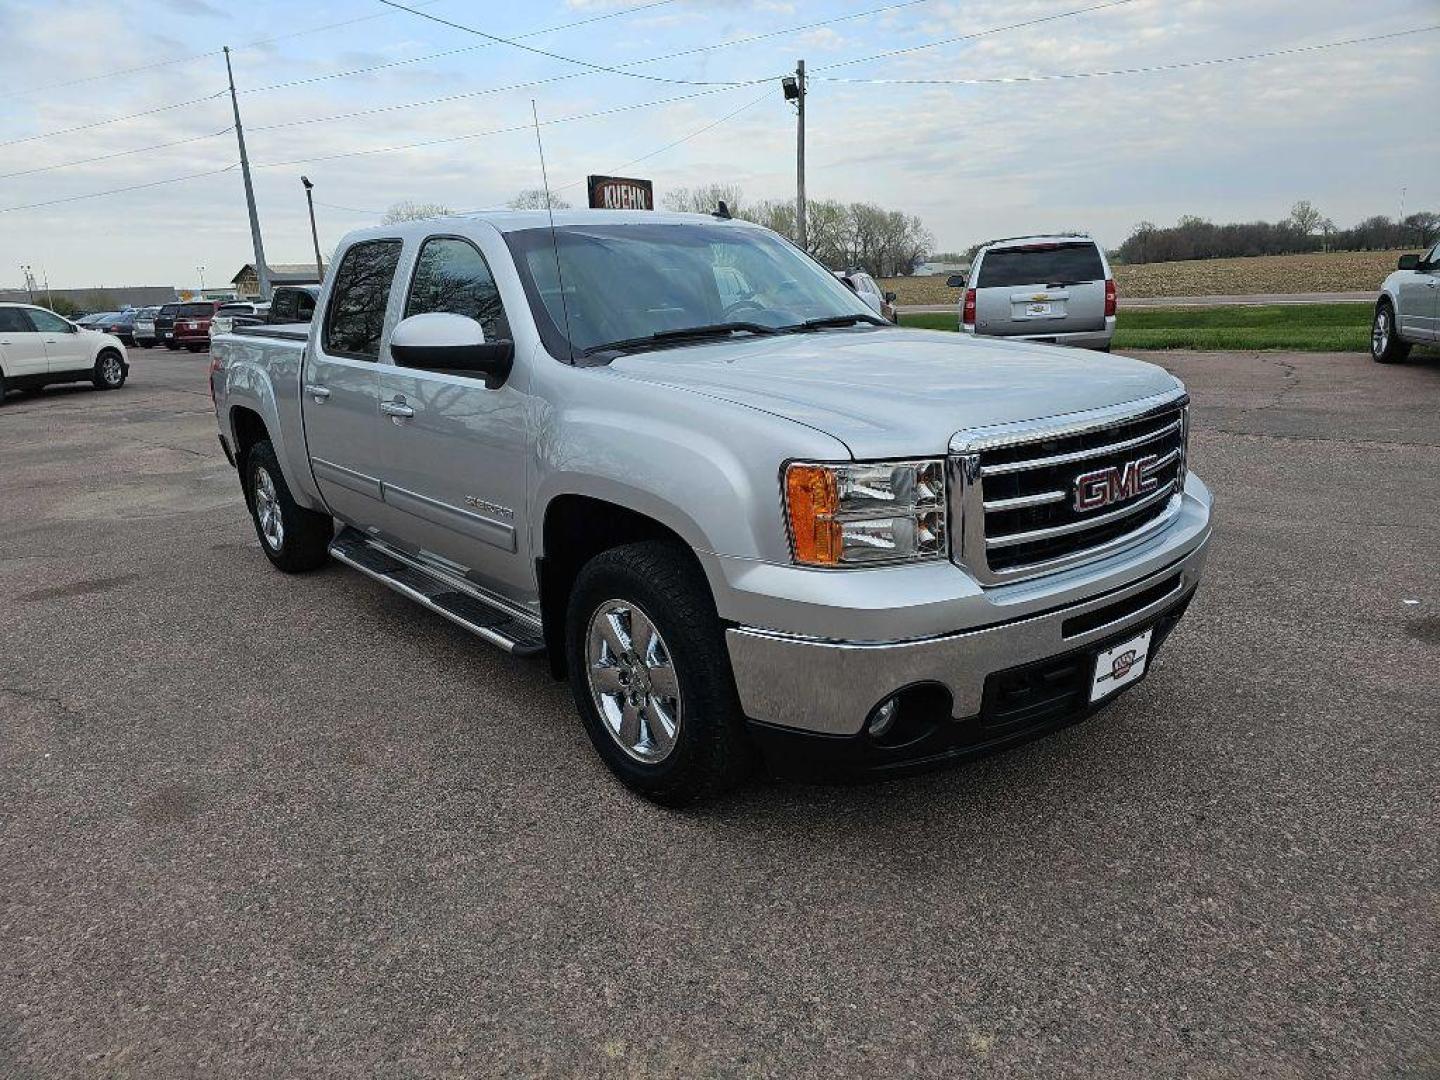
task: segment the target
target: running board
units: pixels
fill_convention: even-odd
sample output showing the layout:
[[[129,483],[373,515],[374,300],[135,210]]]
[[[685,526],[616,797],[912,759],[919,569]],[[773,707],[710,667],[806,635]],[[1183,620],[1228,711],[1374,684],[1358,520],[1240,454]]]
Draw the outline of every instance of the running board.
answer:
[[[516,656],[530,656],[543,652],[545,647],[540,623],[530,617],[510,611],[475,592],[464,590],[454,582],[395,551],[371,540],[354,528],[346,527],[332,541],[328,553],[338,561],[354,568],[485,640]]]

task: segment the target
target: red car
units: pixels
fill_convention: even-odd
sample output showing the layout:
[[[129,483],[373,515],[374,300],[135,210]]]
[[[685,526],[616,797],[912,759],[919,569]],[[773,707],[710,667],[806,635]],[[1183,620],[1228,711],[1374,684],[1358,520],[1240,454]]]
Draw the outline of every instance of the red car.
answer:
[[[186,348],[193,352],[198,352],[208,348],[210,336],[209,331],[212,318],[223,302],[216,300],[202,300],[181,303],[174,316],[173,339],[176,348]]]

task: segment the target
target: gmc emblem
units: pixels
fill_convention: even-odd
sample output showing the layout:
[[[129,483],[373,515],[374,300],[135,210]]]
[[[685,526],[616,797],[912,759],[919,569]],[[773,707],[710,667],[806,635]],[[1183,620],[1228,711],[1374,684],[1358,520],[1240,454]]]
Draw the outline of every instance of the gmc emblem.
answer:
[[[1118,466],[1109,467],[1081,474],[1075,478],[1074,509],[1078,512],[1087,512],[1128,500],[1158,489],[1159,478],[1151,475],[1159,459],[1158,455],[1150,454]]]

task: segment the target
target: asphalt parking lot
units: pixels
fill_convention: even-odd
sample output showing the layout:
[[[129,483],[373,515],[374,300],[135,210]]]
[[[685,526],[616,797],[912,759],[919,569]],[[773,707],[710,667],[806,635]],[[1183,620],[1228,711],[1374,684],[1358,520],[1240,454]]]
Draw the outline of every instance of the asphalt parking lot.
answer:
[[[1440,358],[1381,368],[1361,354],[1169,354],[1152,357],[1187,380],[1196,401],[1192,465],[1216,489],[1219,519],[1205,585],[1152,675],[1108,711],[1059,735],[956,770],[868,787],[755,784],[700,812],[671,813],[640,802],[611,780],[585,740],[566,688],[342,567],[288,579],[265,562],[215,437],[202,356],[133,349],[131,382],[117,394],[65,388],[9,397],[0,420],[0,1076],[957,1076],[1431,1077],[1440,1075],[1440,804]]]

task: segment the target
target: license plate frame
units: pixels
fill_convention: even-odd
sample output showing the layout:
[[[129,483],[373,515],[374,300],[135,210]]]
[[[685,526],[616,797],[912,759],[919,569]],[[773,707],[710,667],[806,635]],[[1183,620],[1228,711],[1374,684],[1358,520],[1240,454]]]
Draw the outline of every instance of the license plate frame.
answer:
[[[1115,645],[1097,652],[1092,666],[1089,701],[1092,705],[1108,698],[1121,689],[1142,679],[1148,671],[1154,632],[1153,625]]]
[[[1052,304],[1049,302],[1031,302],[1026,305],[1026,315],[1033,317],[1047,316],[1053,314]]]

